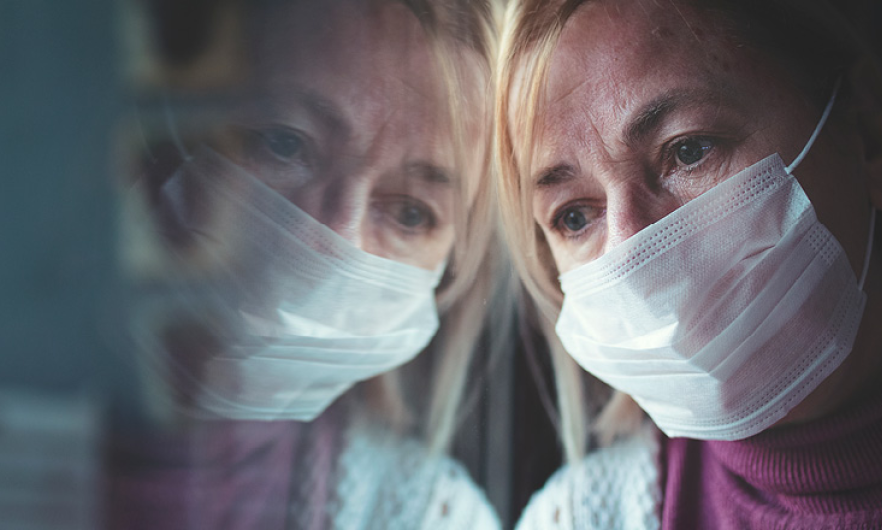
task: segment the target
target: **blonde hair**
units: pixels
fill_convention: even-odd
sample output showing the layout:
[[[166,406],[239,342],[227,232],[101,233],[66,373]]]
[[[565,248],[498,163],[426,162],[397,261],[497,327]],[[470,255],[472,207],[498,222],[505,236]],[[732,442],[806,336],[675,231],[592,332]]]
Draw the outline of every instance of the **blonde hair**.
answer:
[[[539,117],[550,62],[564,27],[579,7],[593,0],[515,0],[508,6],[502,27],[497,67],[495,106],[495,162],[498,167],[500,210],[509,247],[520,251],[511,258],[524,286],[537,306],[541,326],[548,341],[557,383],[561,435],[568,460],[575,461],[583,455],[589,433],[593,432],[601,443],[612,441],[615,436],[633,431],[641,422],[642,413],[626,395],[593,391],[604,403],[586,401],[585,381],[591,381],[592,390],[603,383],[582,375],[583,371],[564,350],[553,329],[564,299],[557,278],[557,269],[543,234],[534,221],[532,209],[532,184],[529,177],[533,145],[537,142]],[[807,92],[820,92],[834,81],[843,65],[853,60],[857,49],[847,23],[826,1],[780,0],[773,2],[714,0],[695,2],[683,1],[721,17],[731,35],[764,52],[782,54],[796,63],[794,70],[806,77],[818,77],[816,87],[804,86]],[[799,19],[787,32],[800,32],[801,41],[807,39],[820,29],[828,39],[815,39],[810,48],[824,54],[823,59],[803,56],[813,53],[800,42],[790,42],[790,33],[782,36],[776,33],[777,26],[759,27],[744,23],[773,10],[783,20]],[[779,51],[786,44],[789,48]]]
[[[446,89],[447,105],[457,167],[472,167],[476,173],[463,180],[477,179],[477,188],[471,198],[466,185],[461,186],[456,231],[457,236],[444,279],[436,295],[442,322],[435,339],[422,357],[430,372],[430,390],[422,429],[431,451],[447,451],[469,401],[466,395],[470,373],[475,366],[475,353],[481,353],[489,364],[500,362],[500,355],[507,350],[511,310],[508,265],[498,235],[495,183],[491,173],[492,64],[497,52],[498,4],[485,0],[399,0],[416,15],[426,32]],[[400,425],[405,425],[407,417],[399,379],[409,375],[406,368],[379,377],[378,384],[390,390],[382,407]],[[481,159],[470,164],[468,159],[480,152]],[[476,127],[482,136],[476,145],[474,134]],[[472,379],[479,383],[481,373]]]

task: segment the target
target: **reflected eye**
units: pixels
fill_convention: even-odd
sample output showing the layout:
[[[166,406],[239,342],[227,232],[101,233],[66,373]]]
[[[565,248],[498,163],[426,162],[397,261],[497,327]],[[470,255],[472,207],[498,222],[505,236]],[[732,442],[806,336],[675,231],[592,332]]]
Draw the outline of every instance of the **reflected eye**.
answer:
[[[290,162],[296,158],[302,158],[304,147],[304,140],[295,132],[288,129],[274,129],[267,131],[263,131],[259,133],[266,147],[274,157],[283,162]]]
[[[675,145],[675,153],[677,164],[682,167],[694,165],[701,161],[714,146],[713,142],[707,139],[701,138],[688,138]]]
[[[278,124],[247,123],[243,124],[233,123],[229,132],[227,148],[230,157],[269,187],[290,200],[294,200],[302,187],[316,178],[323,159],[322,146],[316,142],[315,137],[300,129]]]
[[[378,203],[379,211],[385,219],[392,223],[398,231],[413,235],[431,231],[437,224],[437,219],[432,209],[421,201],[408,197],[388,198]]]
[[[408,228],[415,228],[425,224],[428,220],[429,215],[426,211],[414,205],[406,205],[399,210],[397,218],[398,223]]]

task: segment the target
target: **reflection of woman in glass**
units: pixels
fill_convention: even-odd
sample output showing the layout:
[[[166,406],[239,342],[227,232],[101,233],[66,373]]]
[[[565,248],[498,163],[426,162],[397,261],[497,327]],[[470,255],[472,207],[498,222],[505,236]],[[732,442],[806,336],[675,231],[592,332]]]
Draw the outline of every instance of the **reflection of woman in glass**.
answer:
[[[872,228],[882,203],[882,105],[882,87],[872,59],[855,41],[841,15],[823,0],[798,2],[600,0],[515,2],[506,23],[498,113],[503,205],[524,281],[551,322],[561,347],[591,374],[634,399],[659,428],[591,455],[557,475],[533,501],[523,519],[523,528],[866,528],[882,526],[882,396],[878,380],[882,364],[882,256]],[[557,371],[571,404],[582,405],[571,366]],[[585,441],[574,436],[569,443],[574,457]],[[602,418],[608,426],[622,420],[615,412]]]
[[[481,2],[402,3],[382,0],[241,3],[246,68],[239,85],[200,101],[202,116],[189,120],[173,101],[165,109],[176,121],[173,155],[151,150],[132,208],[148,197],[147,218],[160,226],[161,242],[148,268],[143,261],[133,263],[140,277],[131,328],[148,374],[155,411],[172,426],[167,447],[135,447],[123,440],[115,464],[113,521],[121,527],[248,528],[405,527],[494,527],[498,524],[486,500],[458,465],[396,434],[420,426],[437,452],[449,443],[472,349],[481,329],[494,264],[489,258],[490,183],[486,176],[488,121],[489,8]],[[430,349],[431,377],[425,376],[426,364],[401,378],[393,371],[425,349],[436,333]],[[424,425],[408,424],[408,414],[419,410]],[[354,384],[385,374],[357,387],[332,406]],[[412,390],[416,407],[406,406]]]

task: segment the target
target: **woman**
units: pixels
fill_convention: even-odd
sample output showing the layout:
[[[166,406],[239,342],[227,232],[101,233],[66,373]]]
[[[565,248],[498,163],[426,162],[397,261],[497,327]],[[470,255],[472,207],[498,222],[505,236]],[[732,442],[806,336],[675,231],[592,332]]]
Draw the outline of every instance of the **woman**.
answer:
[[[503,212],[522,278],[566,350],[585,370],[636,401],[664,434],[644,431],[559,472],[533,500],[522,520],[522,527],[808,528],[875,527],[882,524],[882,458],[875,449],[882,441],[882,395],[876,382],[882,368],[882,329],[874,325],[882,315],[882,257],[873,235],[876,210],[882,208],[880,82],[872,60],[827,2],[774,2],[590,0],[581,2],[514,2],[507,16],[503,39],[496,115]],[[578,380],[557,360],[564,405],[571,407],[569,453],[574,458],[581,449]],[[625,398],[616,397],[601,417],[608,429],[621,415]]]
[[[113,468],[112,526],[156,528],[391,528],[498,527],[492,508],[459,465],[437,454],[449,445],[472,351],[481,328],[495,264],[490,258],[490,182],[487,176],[487,85],[491,45],[489,7],[483,3],[359,0],[284,2],[269,1],[234,3],[214,15],[218,28],[233,28],[227,60],[238,63],[221,86],[193,98],[193,85],[212,82],[188,77],[179,60],[171,60],[168,78],[174,88],[161,96],[156,122],[175,126],[154,140],[149,109],[142,111],[148,148],[127,213],[143,215],[130,221],[129,269],[137,286],[131,327],[160,427],[146,443],[121,437]],[[426,378],[424,366],[399,378],[395,371],[427,348],[432,376]],[[416,407],[409,408],[408,384],[417,390]],[[406,438],[422,427],[426,444]],[[418,412],[428,419],[422,425],[408,419]],[[420,402],[426,384],[433,391]]]

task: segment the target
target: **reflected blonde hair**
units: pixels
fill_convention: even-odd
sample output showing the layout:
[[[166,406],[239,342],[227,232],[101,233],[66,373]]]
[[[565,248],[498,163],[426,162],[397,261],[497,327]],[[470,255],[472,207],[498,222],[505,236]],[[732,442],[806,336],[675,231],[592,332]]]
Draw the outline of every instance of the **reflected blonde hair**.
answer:
[[[471,401],[466,394],[470,376],[477,384],[483,374],[473,374],[477,353],[489,364],[501,362],[500,356],[507,348],[512,305],[510,294],[508,263],[498,233],[495,182],[491,174],[492,63],[497,53],[497,22],[501,18],[497,3],[487,0],[391,0],[404,4],[419,20],[426,34],[444,85],[449,126],[452,136],[456,168],[470,168],[461,181],[454,245],[444,277],[436,295],[441,321],[438,333],[417,364],[385,374],[365,384],[376,408],[399,430],[413,425],[412,407],[405,405],[410,401],[404,379],[426,381],[422,369],[428,369],[429,393],[420,427],[432,452],[447,451]]]

